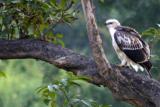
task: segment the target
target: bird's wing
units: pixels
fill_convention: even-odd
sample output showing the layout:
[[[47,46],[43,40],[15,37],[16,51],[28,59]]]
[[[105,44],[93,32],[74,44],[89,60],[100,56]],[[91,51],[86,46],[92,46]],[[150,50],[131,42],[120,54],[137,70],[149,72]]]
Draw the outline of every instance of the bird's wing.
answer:
[[[124,31],[129,33],[138,37],[138,38],[142,36],[134,29],[129,27],[123,26],[119,26],[115,28],[117,29],[116,30],[120,31]]]
[[[148,46],[141,38],[139,33],[135,31],[135,30],[128,27],[118,27],[116,30],[115,34],[114,35],[115,40],[120,49],[133,61],[137,63],[140,63],[148,60],[150,56],[150,52],[149,48],[147,48]]]

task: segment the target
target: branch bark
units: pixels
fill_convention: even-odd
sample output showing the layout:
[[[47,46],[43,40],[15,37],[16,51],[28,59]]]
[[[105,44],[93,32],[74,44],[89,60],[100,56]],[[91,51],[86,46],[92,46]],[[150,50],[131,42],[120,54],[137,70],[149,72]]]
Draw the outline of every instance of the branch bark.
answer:
[[[151,79],[141,74],[136,73],[135,71],[128,68],[120,68],[114,65],[110,65],[114,71],[115,72],[111,72],[111,73],[107,79],[108,80],[104,80],[99,74],[99,71],[95,62],[92,58],[88,58],[83,55],[78,54],[69,49],[60,47],[53,44],[42,41],[29,39],[26,39],[22,40],[0,40],[0,59],[21,59],[28,58],[39,59],[47,62],[65,70],[70,71],[77,75],[80,75],[87,76],[92,80],[88,81],[90,82],[97,85],[102,85],[109,88],[117,99],[125,101],[137,106],[142,107],[160,107],[160,84],[157,80]]]
[[[110,64],[105,55],[102,45],[102,41],[99,34],[98,28],[96,22],[95,16],[94,15],[92,6],[90,0],[81,0],[81,2],[83,9],[85,17],[87,24],[88,35],[90,46],[91,47],[93,56],[99,70],[100,75],[105,78],[106,77],[108,76],[111,70],[111,68]]]

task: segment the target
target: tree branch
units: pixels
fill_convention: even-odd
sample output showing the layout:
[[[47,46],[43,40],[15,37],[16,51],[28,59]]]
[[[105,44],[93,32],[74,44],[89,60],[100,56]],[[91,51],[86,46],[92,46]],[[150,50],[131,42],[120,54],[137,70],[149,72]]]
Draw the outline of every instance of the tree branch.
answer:
[[[39,40],[29,39],[22,39],[20,40],[0,40],[0,59],[4,59],[2,60],[9,59],[23,59],[30,58],[37,59],[48,62],[49,63],[56,66],[56,67],[61,68],[68,71],[71,71],[76,74],[81,75],[89,76],[94,84],[101,84],[103,80],[101,79],[100,78],[99,74],[97,74],[96,70],[96,66],[93,60],[93,59],[85,57],[86,56],[81,55],[76,53],[71,50],[54,45],[54,44]]]
[[[96,63],[99,70],[100,75],[105,78],[106,77],[108,76],[111,70],[111,66],[110,66],[109,62],[106,57],[102,46],[102,41],[100,37],[98,29],[95,18],[93,11],[92,5],[90,1],[91,0],[81,0],[81,2],[85,16],[85,17],[87,24],[88,35],[90,46],[92,50],[92,53]]]
[[[80,75],[87,76],[92,80],[88,81],[90,82],[97,85],[102,85],[109,88],[117,99],[122,100],[141,107],[160,107],[160,83],[157,81],[141,74],[136,73],[135,71],[128,68],[120,68],[114,65],[112,65],[112,69],[115,71],[111,73],[111,74],[107,79],[107,81],[102,78],[99,74],[99,72],[96,64],[92,58],[88,58],[82,55],[76,53],[66,48],[62,48],[61,46],[57,46],[51,43],[48,43],[44,41],[34,40],[29,39],[26,39],[22,40],[0,40],[0,59],[15,59],[30,58],[39,59],[47,62],[65,70],[70,71],[77,75]]]

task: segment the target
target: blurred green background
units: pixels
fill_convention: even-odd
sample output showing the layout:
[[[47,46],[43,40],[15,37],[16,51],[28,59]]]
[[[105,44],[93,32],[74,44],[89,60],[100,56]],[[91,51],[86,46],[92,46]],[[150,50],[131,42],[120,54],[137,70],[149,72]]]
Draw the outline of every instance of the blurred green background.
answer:
[[[42,85],[49,84],[55,80],[61,79],[66,77],[66,72],[51,65],[45,62],[37,60],[31,59],[16,60],[0,60],[0,71],[5,72],[7,78],[0,78],[0,107],[48,107],[43,102],[35,90]],[[111,18],[115,18],[119,20],[122,25],[130,26],[134,28],[141,33],[147,29],[151,27],[158,28],[157,24],[160,23],[160,0],[94,0],[96,19],[97,17],[97,22],[103,41],[104,49],[106,50],[107,56],[110,62],[115,64],[120,63],[112,47],[111,43],[111,39],[107,30],[104,25],[105,20]],[[81,11],[80,12],[77,20],[69,26],[65,24],[60,24],[55,28],[55,32],[61,32],[64,36],[63,40],[66,48],[69,48],[77,52],[85,55],[90,57],[91,53],[88,42],[86,27],[86,23],[83,16],[80,3],[77,8]],[[117,101],[114,99],[110,91],[106,88],[102,87],[98,87],[94,85],[87,83],[81,83],[82,85],[80,93],[81,96],[86,99],[92,99],[101,104],[109,104],[113,107],[132,107],[132,106],[123,102]],[[153,68],[152,69],[152,73],[154,78],[158,79],[160,78],[160,74],[158,71],[160,63],[159,59],[160,49],[159,51],[160,41],[158,35],[143,36],[143,38],[149,43],[151,47]]]

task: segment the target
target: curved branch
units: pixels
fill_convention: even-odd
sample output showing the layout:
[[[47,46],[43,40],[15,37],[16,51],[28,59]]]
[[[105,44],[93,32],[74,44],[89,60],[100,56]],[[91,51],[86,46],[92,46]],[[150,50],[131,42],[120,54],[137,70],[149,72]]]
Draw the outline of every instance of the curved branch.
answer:
[[[72,71],[74,73],[79,75],[83,75],[91,77],[93,79],[91,79],[94,84],[101,84],[103,80],[101,79],[100,78],[99,74],[97,74],[96,70],[96,66],[93,60],[93,59],[85,57],[85,56],[78,54],[73,51],[63,47],[54,45],[54,44],[39,40],[31,39],[21,39],[19,40],[0,40],[0,59],[21,59],[30,58],[37,59],[48,62],[49,63],[56,66],[56,67],[61,68],[68,71]]]
[[[51,43],[46,43],[48,42],[37,40],[25,39],[23,40],[0,40],[0,59],[15,59],[30,58],[39,59],[45,61],[65,70],[70,71],[77,75],[82,75],[87,76],[91,78],[90,82],[97,85],[104,85],[105,87],[109,87],[113,94],[116,98],[133,104],[137,106],[144,107],[160,107],[160,83],[157,81],[141,74],[136,73],[135,71],[128,68],[120,68],[114,65],[112,65],[114,72],[111,72],[110,76],[107,79],[107,81],[102,78],[101,77],[98,72],[98,70],[96,64],[92,58],[88,58],[83,55],[78,54],[66,48],[62,48],[61,46],[57,46]]]
[[[105,55],[104,50],[102,46],[102,41],[100,37],[100,36],[96,22],[96,21],[93,11],[92,5],[90,1],[91,0],[81,0],[83,9],[85,16],[87,24],[88,35],[90,46],[92,50],[92,53],[96,63],[99,70],[100,75],[105,78],[106,77],[108,76],[111,70],[111,67],[108,60],[107,59]]]

